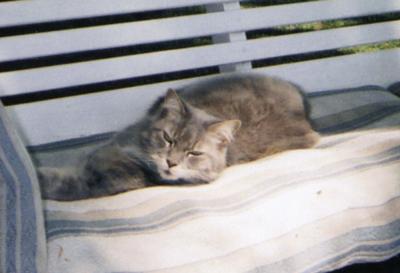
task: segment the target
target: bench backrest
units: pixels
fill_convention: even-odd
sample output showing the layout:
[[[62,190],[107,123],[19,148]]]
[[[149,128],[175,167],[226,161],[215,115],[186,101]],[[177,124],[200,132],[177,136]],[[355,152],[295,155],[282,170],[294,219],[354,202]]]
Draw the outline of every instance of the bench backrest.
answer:
[[[386,86],[399,80],[400,62],[400,49],[394,49],[358,54],[347,54],[343,48],[400,39],[399,0],[359,0],[281,1],[289,4],[273,5],[268,3],[277,1],[163,0],[84,0],[38,0],[34,1],[14,1],[0,3],[0,96],[18,127],[27,145],[36,145],[107,133],[120,129],[143,115],[151,102],[169,87],[177,87],[197,79],[224,72],[253,70],[293,81],[301,85],[309,92],[371,84]],[[372,23],[328,29],[306,31],[307,24],[297,31],[290,31],[293,25],[339,19],[356,18],[373,18]],[[374,20],[383,14],[393,19]]]

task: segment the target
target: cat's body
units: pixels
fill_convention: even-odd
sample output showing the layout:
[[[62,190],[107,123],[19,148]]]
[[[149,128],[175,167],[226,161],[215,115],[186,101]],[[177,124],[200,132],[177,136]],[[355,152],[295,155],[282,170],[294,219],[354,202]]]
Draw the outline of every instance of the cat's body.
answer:
[[[239,76],[221,78],[190,86],[178,92],[187,102],[221,119],[240,119],[242,128],[236,133],[234,144],[229,146],[227,160],[228,165],[247,162],[279,152],[290,149],[306,148],[314,145],[319,135],[313,131],[310,124],[308,104],[299,88],[290,83],[278,79],[253,75],[243,75]]]
[[[70,170],[48,169],[44,168],[39,171],[39,177],[44,198],[60,200],[72,200],[103,196],[159,184],[193,184],[206,183],[215,179],[226,166],[253,160],[284,150],[310,147],[316,143],[319,135],[312,130],[309,122],[306,102],[299,89],[293,85],[284,81],[261,76],[249,75],[237,75],[228,77],[223,77],[186,87],[176,93],[170,90],[164,98],[160,98],[150,109],[148,113],[143,119],[120,132],[110,141],[90,154],[82,163],[80,167]]]

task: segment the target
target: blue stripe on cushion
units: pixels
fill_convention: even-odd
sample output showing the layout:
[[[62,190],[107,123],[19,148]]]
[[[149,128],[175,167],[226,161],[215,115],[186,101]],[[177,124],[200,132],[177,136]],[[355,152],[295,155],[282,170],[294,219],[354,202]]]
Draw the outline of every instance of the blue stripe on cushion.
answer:
[[[303,273],[308,273],[315,272],[319,269],[337,264],[342,260],[352,256],[352,255],[362,253],[368,253],[369,259],[363,259],[359,258],[356,260],[351,259],[346,265],[357,263],[362,263],[370,261],[371,256],[381,257],[382,256],[386,259],[390,258],[392,256],[397,254],[400,247],[400,238],[398,238],[398,232],[400,229],[400,219],[383,226],[359,228],[337,238],[331,240],[326,243],[331,244],[334,240],[340,243],[340,241],[347,242],[346,245],[350,241],[357,243],[362,242],[362,244],[356,246],[345,252],[338,253],[335,257],[323,260],[319,263]],[[380,253],[392,253],[392,255],[379,255]],[[389,241],[390,242],[378,242],[381,241]],[[374,242],[374,246],[370,244]]]
[[[20,252],[18,258],[10,259],[6,259],[6,264],[13,268],[17,260],[21,264],[16,266],[22,272],[37,272],[37,260],[36,253],[38,245],[37,238],[37,224],[34,195],[31,178],[27,172],[25,166],[16,149],[10,132],[6,126],[7,121],[4,116],[0,115],[0,140],[1,150],[7,163],[1,162],[3,167],[2,172],[6,181],[9,190],[6,197],[7,203],[7,214],[12,218],[8,221],[7,228],[7,234],[15,235],[15,238],[7,238],[7,240],[14,240],[13,244],[6,246],[9,252],[17,250]],[[11,166],[12,170],[8,170],[3,166]],[[18,237],[17,234],[19,234],[20,241],[15,241]],[[17,272],[16,270],[9,272]],[[11,176],[11,171],[14,176]]]
[[[70,139],[59,141],[33,146],[28,146],[28,151],[32,153],[39,152],[43,152],[63,150],[73,148],[75,148],[92,144],[96,144],[104,142],[108,140],[114,136],[116,132],[109,132],[83,137]]]
[[[16,247],[17,225],[16,206],[17,208],[15,183],[13,178],[2,159],[0,161],[0,177],[6,185],[5,189],[6,191],[5,195],[6,197],[6,208],[5,212],[6,214],[4,218],[6,222],[6,229],[4,233],[6,237],[5,244],[2,248],[5,253],[5,272],[17,272],[16,267]]]
[[[384,88],[380,86],[370,85],[367,86],[364,86],[352,88],[341,89],[325,90],[308,93],[305,94],[307,98],[318,97],[327,96],[340,94],[352,92],[352,93],[357,92],[363,92],[368,91],[381,92],[393,94],[391,92]]]
[[[335,264],[350,256],[355,253],[367,252],[370,256],[364,260],[356,257],[356,260],[350,259],[348,264],[352,264],[356,262],[370,262],[372,257],[377,257],[381,260],[390,258],[397,253],[400,246],[400,242],[398,236],[398,232],[400,229],[400,219],[393,222],[382,226],[358,228],[351,231],[345,234],[338,236],[289,258],[274,263],[258,266],[246,273],[267,272],[290,272],[289,268],[294,267],[298,270],[296,272],[308,273],[319,272],[326,272],[325,268],[332,270]],[[319,261],[317,264],[302,271],[299,271],[299,265],[297,261]],[[337,250],[349,245],[349,241],[355,244],[360,244],[347,251],[338,253],[331,253],[331,249]],[[335,254],[331,259],[325,257]],[[390,242],[383,242],[381,241],[389,241]],[[341,267],[346,265],[341,265]]]
[[[323,117],[315,120],[315,124],[322,124],[314,128],[319,132],[324,134],[328,134],[344,132],[364,127],[369,125],[384,118],[400,112],[400,101],[396,101],[394,106],[389,103],[382,103],[380,107],[375,107],[378,105],[369,105],[371,111],[363,115],[357,113],[358,108],[354,109],[350,111],[353,115],[351,120],[343,122],[335,122],[337,124],[327,125],[326,119],[333,119],[337,116],[339,120],[340,116],[345,117],[345,113],[344,112],[326,117]],[[318,120],[326,120],[323,122]],[[364,106],[359,108],[366,108]]]
[[[391,258],[395,256],[399,253],[400,249],[400,239],[382,244],[376,243],[376,245],[370,245],[370,243],[366,245],[361,245],[353,248],[349,251],[341,254],[333,258],[320,263],[320,264],[312,269],[306,271],[303,273],[311,273],[324,271],[329,271],[335,268],[336,269],[355,264],[362,263],[380,262]],[[337,266],[338,263],[341,266]]]

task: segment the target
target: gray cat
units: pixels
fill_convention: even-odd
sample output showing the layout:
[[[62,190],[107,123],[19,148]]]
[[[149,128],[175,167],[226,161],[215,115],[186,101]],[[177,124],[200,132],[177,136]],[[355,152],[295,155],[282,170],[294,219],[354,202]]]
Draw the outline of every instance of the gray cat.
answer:
[[[308,104],[299,88],[285,81],[264,76],[241,74],[217,78],[189,86],[177,91],[169,89],[166,95],[155,102],[143,119],[118,133],[108,143],[94,151],[84,160],[79,168],[67,169],[40,168],[38,172],[44,199],[75,200],[110,195],[130,190],[161,184],[196,184],[207,183],[216,179],[223,169],[231,165],[255,160],[265,156],[290,149],[307,148],[313,146],[318,141],[318,135],[311,127],[308,116]]]

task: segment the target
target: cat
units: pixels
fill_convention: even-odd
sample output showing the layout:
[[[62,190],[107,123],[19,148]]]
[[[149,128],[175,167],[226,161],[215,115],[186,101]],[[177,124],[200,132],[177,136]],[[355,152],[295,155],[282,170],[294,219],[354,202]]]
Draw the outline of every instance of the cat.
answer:
[[[107,143],[88,155],[78,168],[67,169],[39,168],[38,174],[44,199],[75,200],[104,196],[155,185],[199,184],[211,182],[228,166],[251,161],[286,150],[312,147],[318,141],[319,135],[312,128],[309,117],[309,105],[300,88],[284,80],[253,74],[235,74],[220,77],[187,86],[178,90],[169,89],[165,96],[159,98],[149,109],[147,113],[141,120],[119,132]]]

